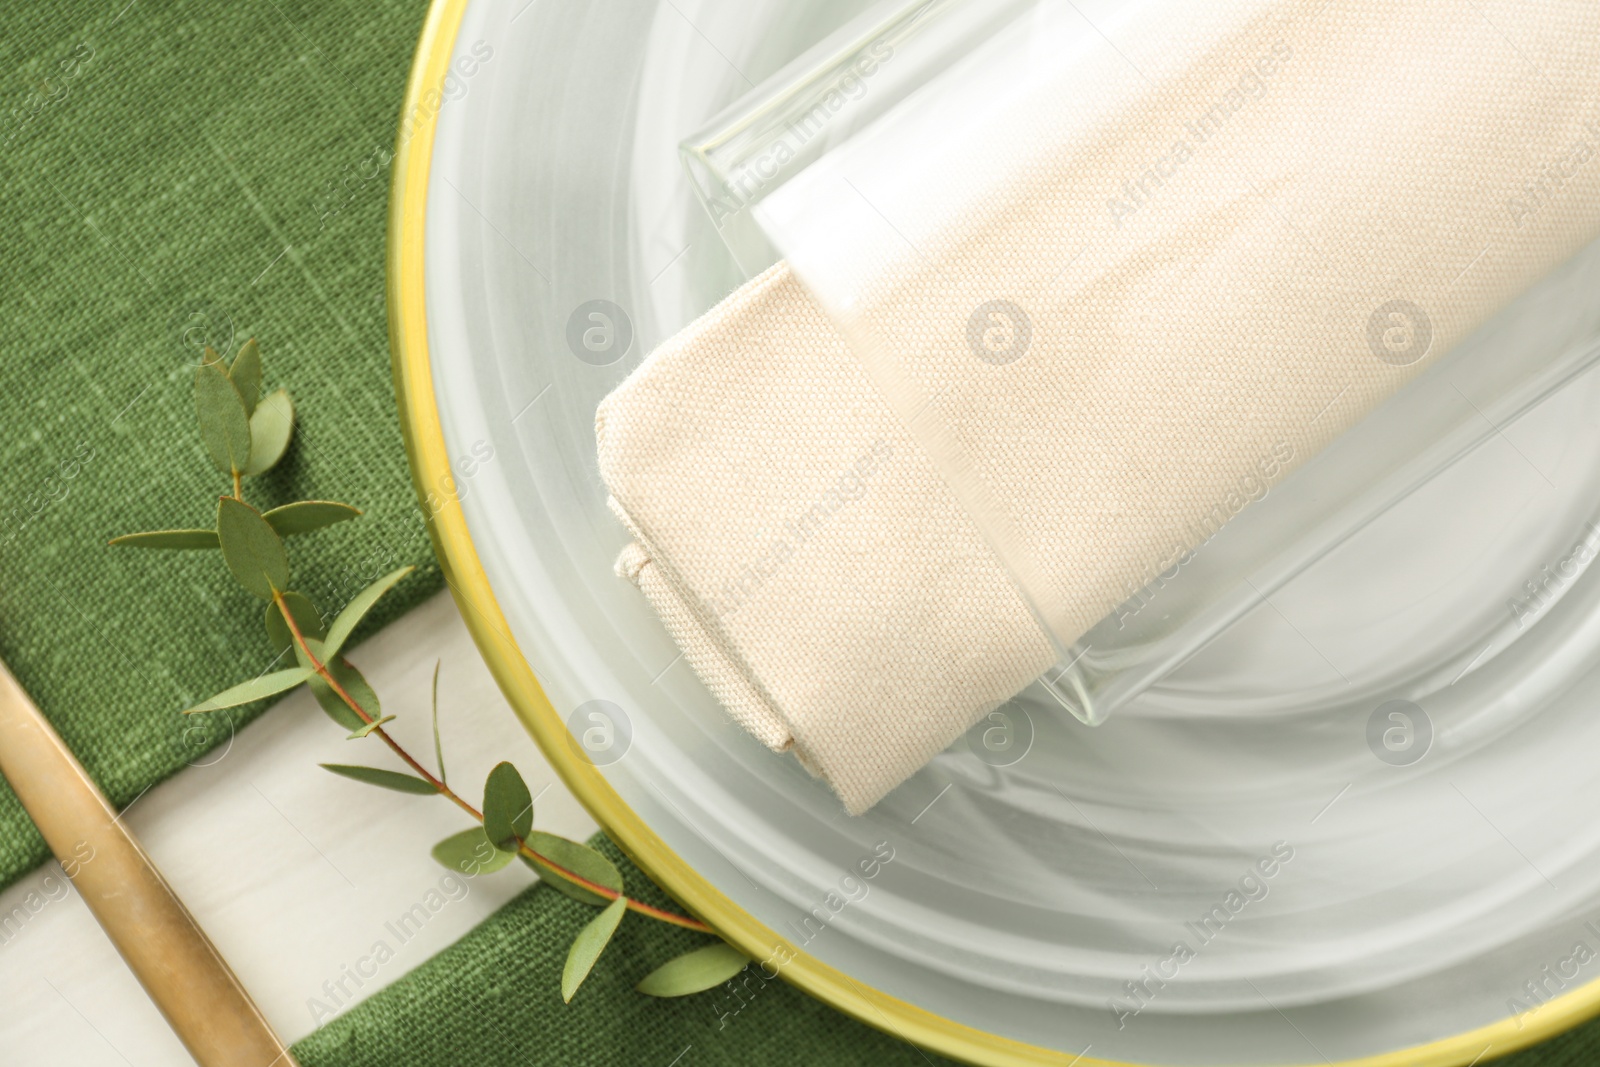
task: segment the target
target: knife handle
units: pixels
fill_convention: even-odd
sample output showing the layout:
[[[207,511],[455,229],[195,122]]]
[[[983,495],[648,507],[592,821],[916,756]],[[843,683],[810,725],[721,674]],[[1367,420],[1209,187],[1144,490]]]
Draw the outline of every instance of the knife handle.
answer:
[[[133,835],[4,664],[0,662],[0,769],[111,941],[200,1067],[295,1067],[294,1059]]]

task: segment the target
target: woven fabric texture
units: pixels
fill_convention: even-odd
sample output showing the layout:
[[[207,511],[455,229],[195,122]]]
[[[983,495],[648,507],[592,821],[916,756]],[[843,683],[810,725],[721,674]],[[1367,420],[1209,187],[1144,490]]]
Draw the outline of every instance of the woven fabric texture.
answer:
[[[942,1067],[951,1062],[867,1027],[802,994],[779,979],[765,980],[754,965],[728,985],[691,997],[663,1001],[638,994],[631,988],[656,965],[707,942],[706,937],[629,914],[571,1005],[561,1003],[560,977],[569,943],[596,910],[537,885],[502,908],[461,941],[389,987],[298,1043],[293,1050],[304,1067],[462,1067],[620,1065],[763,1067]],[[657,906],[676,907],[599,834],[590,842],[616,861],[632,894]]]
[[[425,7],[419,0],[319,3],[278,0],[260,5],[47,3],[8,4],[0,43],[4,266],[0,271],[0,428],[0,654],[115,804],[127,805],[162,777],[198,764],[259,708],[186,719],[180,710],[261,670],[271,658],[260,603],[235,584],[216,552],[156,553],[106,547],[109,537],[138,530],[210,525],[225,480],[211,470],[195,428],[191,342],[208,328],[217,341],[259,339],[269,388],[287,387],[302,417],[293,447],[277,471],[246,486],[247,497],[264,507],[304,497],[344,500],[366,510],[364,518],[290,542],[295,585],[328,611],[368,581],[407,562],[421,567],[370,620],[369,631],[441,586],[407,471],[389,373],[383,285],[388,166],[405,78]],[[0,785],[0,885],[42,862],[45,848],[9,790]]]
[[[602,404],[597,427],[602,475],[636,542],[620,563],[650,597],[707,683],[760,739],[822,773],[853,814],[869,807],[1052,663],[1047,631],[1064,647],[1203,543],[1265,486],[1279,481],[1600,233],[1600,167],[1584,166],[1600,137],[1600,8],[1578,0],[1510,0],[1503,9],[1526,43],[1509,41],[1487,23],[1425,0],[1360,0],[1329,11],[1321,0],[1234,0],[1218,5],[1150,4],[1153,27],[1072,62],[1025,106],[913,171],[939,177],[920,184],[891,159],[880,182],[847,178],[814,216],[794,210],[795,253],[662,347]],[[989,350],[987,316],[1018,346]],[[988,186],[970,172],[988,164],[1004,175]]]

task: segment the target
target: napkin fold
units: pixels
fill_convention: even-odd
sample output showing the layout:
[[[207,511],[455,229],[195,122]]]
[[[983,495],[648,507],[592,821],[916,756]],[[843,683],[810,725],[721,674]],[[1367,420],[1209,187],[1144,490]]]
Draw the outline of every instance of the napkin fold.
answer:
[[[789,262],[774,265],[653,353],[599,408],[599,469],[632,539],[617,568],[643,590],[704,682],[748,731],[827,780],[852,814],[862,812],[1054,662],[1060,650],[1355,422],[1600,232],[1600,7],[1576,0],[1510,0],[1483,10],[1411,0],[1305,1],[1222,4],[1198,14],[1151,5],[1169,33],[1186,19],[1207,44],[1097,96],[1136,47],[1077,63],[1019,123],[1029,136],[1012,174],[989,186],[907,258],[863,265],[845,329]],[[999,307],[1004,359],[981,358],[970,323]],[[1027,323],[1024,351],[1007,350],[1020,316]]]

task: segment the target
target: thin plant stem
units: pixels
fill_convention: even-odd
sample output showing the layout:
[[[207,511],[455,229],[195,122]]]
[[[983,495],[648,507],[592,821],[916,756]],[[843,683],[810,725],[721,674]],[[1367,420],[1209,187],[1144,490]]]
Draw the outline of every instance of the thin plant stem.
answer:
[[[649,905],[579,876],[529,847],[522,839],[518,838],[519,852],[549,868],[568,881],[608,900],[625,899],[627,909],[669,924],[709,934],[715,932],[703,922]],[[273,599],[300,651],[313,670],[346,705],[365,723],[370,725],[375,720],[335,678],[329,669],[312,651],[280,592],[274,590]],[[481,824],[483,820],[482,813],[409,754],[401,745],[380,726],[369,732],[378,737],[405,763],[436,790]]]

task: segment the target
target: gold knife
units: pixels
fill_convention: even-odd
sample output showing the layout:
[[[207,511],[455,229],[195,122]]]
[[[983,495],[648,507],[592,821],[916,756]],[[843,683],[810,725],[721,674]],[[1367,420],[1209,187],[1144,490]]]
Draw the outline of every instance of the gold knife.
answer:
[[[295,1061],[227,965],[109,803],[4,664],[0,662],[0,772],[10,784],[101,926],[200,1067],[295,1067]]]

